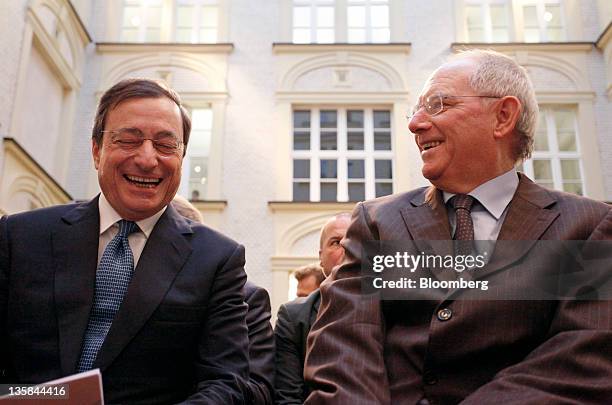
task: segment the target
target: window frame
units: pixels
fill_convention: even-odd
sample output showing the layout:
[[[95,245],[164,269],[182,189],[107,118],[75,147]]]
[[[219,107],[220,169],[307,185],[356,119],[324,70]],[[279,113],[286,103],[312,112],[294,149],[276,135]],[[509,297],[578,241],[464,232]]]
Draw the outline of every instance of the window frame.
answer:
[[[338,43],[391,43],[392,31],[392,6],[393,0],[292,0],[289,5],[290,11],[290,42],[296,44]],[[319,28],[316,24],[316,8],[322,6],[331,6],[334,10],[334,24],[332,28],[334,37],[331,42],[327,41],[323,42],[317,40],[316,30]],[[365,42],[348,41],[349,36],[348,6],[361,6],[362,4],[365,8]],[[295,38],[294,7],[310,7],[310,42],[297,42]],[[386,5],[388,14],[388,27],[373,27],[371,19],[371,7],[377,5]],[[387,28],[389,35],[388,41],[372,41],[374,28]],[[303,29],[306,27],[299,27],[298,28]]]
[[[358,179],[348,179],[348,160],[364,160],[365,200],[376,197],[375,190],[376,182],[392,183],[392,193],[394,189],[395,165],[393,146],[393,106],[359,105],[294,105],[291,110],[291,166],[296,159],[310,159],[310,177],[309,202],[321,202],[321,183],[332,182],[321,178],[321,160],[330,159],[337,161],[337,175],[336,179],[337,189],[336,202],[349,202],[348,183],[360,181]],[[320,150],[320,114],[322,110],[337,110],[337,150]],[[364,110],[364,150],[348,150],[347,145],[348,138],[347,115],[348,110]],[[294,150],[293,145],[294,128],[293,122],[293,112],[310,110],[310,150]],[[389,137],[391,150],[374,150],[374,111],[388,111],[390,120]],[[392,168],[392,179],[375,179],[375,160],[389,160]],[[301,179],[293,178],[293,172],[291,176],[292,188],[292,201],[296,202],[301,201],[293,199],[293,183]]]
[[[507,0],[466,0],[464,4],[464,17],[465,35],[467,39],[467,42],[480,42],[493,43],[498,41],[493,41],[493,25],[491,15],[491,5],[503,5],[506,11],[506,26],[508,38],[508,43],[513,36],[512,27],[512,4],[509,4]],[[469,38],[469,25],[467,19],[467,8],[471,6],[479,6],[482,26],[484,33],[484,41],[475,41]]]
[[[555,190],[564,191],[564,184],[569,183],[580,184],[582,192],[580,195],[585,195],[585,171],[582,157],[580,137],[578,129],[578,112],[576,106],[568,105],[545,104],[540,106],[540,120],[545,120],[546,124],[546,134],[548,145],[548,151],[538,151],[534,150],[530,159],[525,160],[522,165],[524,171],[527,176],[535,181],[533,162],[536,160],[549,160],[551,164],[551,171],[553,187]],[[554,116],[554,112],[559,110],[573,111],[573,126],[575,138],[576,151],[559,151],[557,127]],[[562,174],[561,161],[565,159],[572,160],[577,160],[580,177],[580,182],[572,181],[565,181]]]

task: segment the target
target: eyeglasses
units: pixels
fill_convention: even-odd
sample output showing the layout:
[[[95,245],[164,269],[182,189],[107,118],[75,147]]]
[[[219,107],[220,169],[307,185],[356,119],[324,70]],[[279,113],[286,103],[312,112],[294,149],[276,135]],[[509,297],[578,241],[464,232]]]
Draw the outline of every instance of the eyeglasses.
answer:
[[[434,116],[440,113],[450,106],[444,104],[444,100],[455,98],[494,98],[496,99],[503,98],[498,96],[482,95],[446,95],[439,93],[432,95],[428,96],[424,101],[414,106],[411,114],[406,117],[410,120],[423,106],[430,116]]]
[[[111,143],[121,149],[127,151],[134,151],[141,147],[145,140],[150,140],[157,152],[161,155],[170,156],[178,153],[182,148],[183,142],[178,140],[172,133],[162,132],[155,135],[155,138],[147,138],[138,128],[122,128],[115,130],[105,130],[100,132],[105,133],[111,133]]]

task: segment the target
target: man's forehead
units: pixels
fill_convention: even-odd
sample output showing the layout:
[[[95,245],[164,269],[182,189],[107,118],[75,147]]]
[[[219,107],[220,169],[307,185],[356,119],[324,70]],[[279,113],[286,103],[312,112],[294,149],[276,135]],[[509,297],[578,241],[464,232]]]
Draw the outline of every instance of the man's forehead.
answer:
[[[468,86],[469,77],[476,67],[475,61],[466,58],[451,61],[444,64],[434,71],[427,80],[420,95],[421,97],[430,95],[433,92],[444,90],[448,87],[457,87]]]

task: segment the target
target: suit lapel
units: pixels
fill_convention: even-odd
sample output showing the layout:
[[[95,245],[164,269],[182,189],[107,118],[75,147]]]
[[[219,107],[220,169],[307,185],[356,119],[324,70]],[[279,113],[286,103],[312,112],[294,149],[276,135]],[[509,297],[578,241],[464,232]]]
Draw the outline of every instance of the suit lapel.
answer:
[[[93,301],[99,238],[99,220],[98,197],[88,203],[77,207],[64,215],[58,227],[52,233],[52,242],[55,266],[54,292],[59,334],[59,344],[61,367],[63,374],[71,374],[75,372],[81,349],[82,342]]]
[[[425,191],[411,199],[411,206],[402,209],[401,214],[411,236],[416,246],[418,252],[424,252],[427,254],[436,254],[442,256],[452,254],[452,244],[447,211],[439,191],[434,190],[432,203],[425,201]],[[455,278],[451,272],[447,271],[439,271],[432,274],[440,280],[451,280]],[[433,192],[430,188],[429,192]]]
[[[491,261],[482,269],[473,272],[473,279],[478,280],[489,276],[494,273],[504,270],[517,261],[523,258],[536,242],[560,214],[557,210],[550,209],[556,202],[552,195],[539,186],[520,173],[520,181],[516,192],[509,206],[508,211],[497,240],[503,243],[497,243]],[[450,297],[459,294],[464,290],[457,289],[449,291],[446,299],[450,299]],[[463,278],[471,278],[467,273]],[[503,241],[518,241],[513,243]]]
[[[166,210],[155,226],[144,248],[121,306],[94,363],[94,367],[98,367],[103,370],[108,367],[148,320],[161,302],[178,273],[193,250],[184,235],[193,233],[190,226],[169,204]]]

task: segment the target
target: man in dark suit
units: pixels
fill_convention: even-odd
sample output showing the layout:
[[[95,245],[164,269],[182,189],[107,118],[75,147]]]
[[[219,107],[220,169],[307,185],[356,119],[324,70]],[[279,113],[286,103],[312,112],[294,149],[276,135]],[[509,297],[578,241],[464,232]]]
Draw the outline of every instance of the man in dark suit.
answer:
[[[249,389],[245,403],[256,405],[265,405],[273,403],[274,382],[274,336],[270,321],[271,317],[271,306],[268,292],[264,289],[247,280],[243,288],[244,299],[248,307],[246,319],[249,341],[249,379],[247,384]],[[203,224],[204,218],[198,209],[186,199],[176,194],[172,202],[173,207],[184,217]]]
[[[276,343],[276,355],[275,404],[302,404],[310,392],[309,388],[304,384],[303,372],[306,349],[306,339],[312,324],[316,318],[320,302],[320,294],[318,289],[306,297],[300,297],[293,301],[282,305],[279,309],[277,323],[274,331]],[[350,213],[341,213],[329,219],[321,230],[319,255],[321,267],[325,276],[329,275],[334,267],[342,262],[344,250],[340,243],[345,234],[350,222]]]
[[[515,282],[523,276],[528,288],[539,272],[524,272],[540,253],[534,248],[535,240],[610,240],[612,236],[612,213],[608,205],[574,195],[544,189],[513,169],[516,163],[530,156],[537,115],[537,102],[526,72],[510,58],[492,51],[467,51],[435,71],[426,84],[409,123],[423,160],[422,173],[434,186],[358,204],[344,242],[345,260],[322,285],[320,311],[308,339],[305,378],[313,389],[306,404],[374,404],[593,403],[609,403],[612,399],[612,307],[609,301],[567,299],[547,300],[479,300],[476,292],[465,289],[441,290],[440,295],[418,300],[385,300],[384,292],[361,289],[368,281],[360,266],[367,259],[361,252],[367,241],[399,241],[418,246],[418,252],[439,249],[430,241],[456,239],[458,249],[466,243],[472,253],[474,240],[497,241],[494,253],[482,270],[439,273],[451,280],[466,276],[498,286],[501,294],[515,288]],[[399,293],[409,299],[417,293],[407,289]],[[499,248],[508,240],[525,241]]]
[[[158,81],[135,79],[120,82],[107,91],[100,100],[92,135],[92,151],[102,193],[87,203],[52,207],[2,218],[0,228],[0,366],[4,371],[3,383],[37,383],[96,368],[102,371],[105,403],[153,404],[174,402],[217,404],[243,403],[247,392],[248,364],[247,307],[241,294],[245,280],[243,247],[212,229],[186,220],[169,205],[180,183],[182,158],[189,138],[190,122],[177,94]]]

